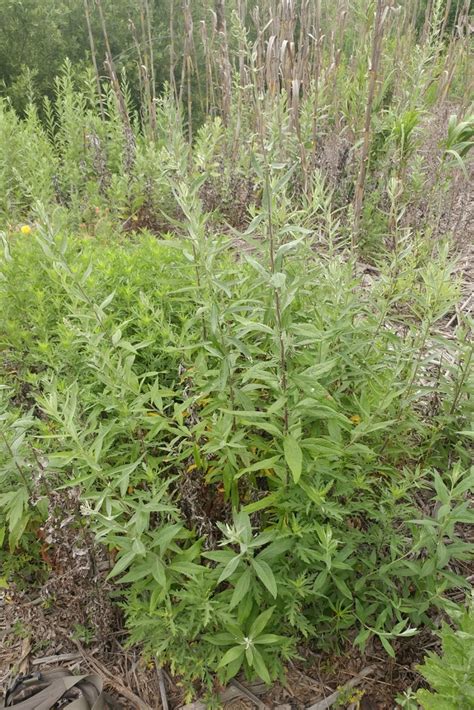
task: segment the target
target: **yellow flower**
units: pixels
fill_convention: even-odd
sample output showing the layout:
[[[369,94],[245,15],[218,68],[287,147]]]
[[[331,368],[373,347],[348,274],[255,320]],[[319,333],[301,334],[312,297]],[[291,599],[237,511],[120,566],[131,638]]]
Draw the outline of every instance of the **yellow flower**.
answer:
[[[350,418],[353,424],[357,425],[360,424],[361,420],[361,417],[358,415],[352,415]]]
[[[20,230],[22,234],[27,235],[29,235],[31,232],[32,231],[30,226],[28,225],[22,225]]]

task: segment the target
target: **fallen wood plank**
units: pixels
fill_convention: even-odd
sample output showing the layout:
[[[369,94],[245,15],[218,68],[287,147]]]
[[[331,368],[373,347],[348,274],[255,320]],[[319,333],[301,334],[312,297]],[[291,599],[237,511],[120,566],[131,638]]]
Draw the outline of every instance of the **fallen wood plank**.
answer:
[[[159,665],[155,660],[155,664],[157,672],[159,684],[160,694],[161,698],[162,710],[169,710],[169,707],[163,671]]]
[[[18,673],[23,675],[27,675],[29,668],[30,663],[31,643],[31,639],[28,637],[22,640],[21,657],[18,663]]]
[[[235,679],[230,680],[230,685],[235,687],[239,691],[241,695],[247,698],[253,702],[259,710],[268,710],[268,707],[248,688]]]
[[[262,682],[257,681],[257,682],[245,685],[238,683],[242,688],[245,688],[246,693],[244,693],[234,684],[223,690],[219,695],[219,699],[222,703],[229,702],[238,698],[244,697],[249,698],[248,692],[249,692],[256,696],[263,695],[269,688]],[[206,710],[208,706],[203,702],[198,700],[196,702],[180,706],[179,710]],[[266,706],[262,703],[263,707],[267,707]]]
[[[367,676],[374,672],[376,666],[369,666],[364,669],[356,676],[350,680],[329,696],[306,708],[306,710],[326,710],[337,701],[340,695],[346,691],[356,686]]]
[[[68,653],[64,654],[52,655],[34,659],[30,662],[33,666],[45,664],[60,663],[69,661],[78,660],[82,658],[81,654],[75,653]]]

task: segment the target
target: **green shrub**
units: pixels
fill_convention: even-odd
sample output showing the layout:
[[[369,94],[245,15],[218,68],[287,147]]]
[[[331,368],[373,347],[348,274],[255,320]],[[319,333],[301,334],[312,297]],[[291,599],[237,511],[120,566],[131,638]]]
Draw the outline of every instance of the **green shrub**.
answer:
[[[462,365],[443,386],[438,410],[428,415],[431,392],[438,387],[434,329],[458,296],[445,249],[433,261],[420,243],[407,247],[385,271],[369,295],[360,288],[351,263],[336,255],[315,257],[309,230],[302,226],[287,197],[288,175],[278,167],[271,170],[269,189],[246,234],[255,249],[240,262],[226,239],[210,235],[198,193],[201,183],[169,182],[183,217],[182,238],[159,241],[146,235],[129,241],[66,238],[40,209],[33,236],[7,237],[0,285],[2,349],[24,379],[30,380],[36,415],[27,430],[30,443],[46,455],[48,486],[79,486],[84,520],[117,557],[109,577],[119,583],[131,641],[138,642],[189,683],[199,679],[211,687],[214,671],[225,681],[242,669],[267,681],[279,675],[303,638],[326,649],[347,639],[362,647],[372,635],[393,656],[392,640],[429,621],[427,610],[448,589],[467,584],[450,566],[451,559],[466,559],[472,548],[458,535],[457,525],[472,520],[465,497],[473,478],[466,473],[469,457],[458,432],[469,430],[463,409],[467,385]],[[24,484],[9,464],[2,499],[3,522],[13,547],[19,538],[11,509]],[[32,517],[30,497],[23,491],[22,515]],[[463,353],[462,339],[445,344],[456,354]],[[23,282],[26,286],[24,302],[13,297]],[[452,464],[453,439],[458,438],[457,463]],[[3,448],[4,461],[11,461],[11,446]],[[429,501],[428,512],[417,500]]]
[[[442,643],[442,655],[429,652],[422,665],[418,666],[418,670],[433,688],[434,692],[424,689],[417,690],[416,697],[425,710],[467,710],[473,707],[474,701],[474,604],[471,599],[469,607],[456,614],[455,629],[445,623],[439,635]]]
[[[392,32],[399,20],[388,21],[370,131],[364,127],[372,14],[357,4],[351,9],[361,31],[347,34],[341,24],[341,53],[332,39],[313,48],[322,60],[318,86],[285,77],[286,91],[266,96],[263,76],[255,67],[263,57],[234,15],[234,38],[250,63],[232,86],[229,115],[209,117],[185,139],[182,109],[167,90],[153,104],[157,126],[142,127],[125,78],[120,77],[124,108],[110,86],[103,86],[101,117],[93,74],[77,76],[68,62],[56,82],[56,95],[20,118],[6,101],[0,107],[0,371],[2,379],[0,424],[0,526],[2,584],[27,582],[14,555],[41,580],[49,564],[36,535],[49,516],[48,503],[59,490],[74,488],[80,497],[81,523],[109,551],[114,595],[123,608],[131,640],[179,675],[188,689],[196,682],[211,691],[216,673],[223,683],[239,673],[269,681],[280,676],[303,642],[318,650],[353,644],[363,649],[370,639],[394,657],[398,639],[430,623],[430,610],[450,590],[469,586],[459,570],[473,552],[460,527],[474,520],[469,504],[472,395],[470,320],[457,308],[461,286],[454,274],[451,242],[438,234],[456,163],[466,167],[473,136],[470,119],[449,121],[446,140],[431,162],[418,147],[427,137],[426,119],[439,86],[437,75],[452,58],[436,39],[436,22],[424,45]],[[357,155],[363,133],[370,141],[360,235],[351,235]],[[206,65],[206,102],[210,101],[215,68],[211,43]],[[185,96],[194,61],[188,54],[181,93]],[[414,231],[424,199],[429,203],[422,231]],[[322,21],[335,21],[335,9],[326,7]]]

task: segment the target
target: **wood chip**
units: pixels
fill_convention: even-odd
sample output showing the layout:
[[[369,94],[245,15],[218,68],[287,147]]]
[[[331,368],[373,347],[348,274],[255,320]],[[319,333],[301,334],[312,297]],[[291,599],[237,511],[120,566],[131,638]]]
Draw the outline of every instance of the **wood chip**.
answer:
[[[234,685],[231,685],[219,694],[219,699],[221,703],[225,703],[230,702],[238,698],[246,697],[248,699],[248,692],[252,693],[254,696],[263,695],[268,689],[266,685],[262,682],[258,681],[257,682],[245,685],[239,683],[240,687],[245,688],[246,693],[244,693]],[[180,707],[179,710],[206,710],[207,706],[204,702],[198,700],[198,701]]]
[[[337,701],[340,695],[346,691],[356,686],[367,676],[374,672],[376,666],[368,666],[352,679],[350,680],[336,691],[329,696],[308,707],[306,710],[326,710]]]

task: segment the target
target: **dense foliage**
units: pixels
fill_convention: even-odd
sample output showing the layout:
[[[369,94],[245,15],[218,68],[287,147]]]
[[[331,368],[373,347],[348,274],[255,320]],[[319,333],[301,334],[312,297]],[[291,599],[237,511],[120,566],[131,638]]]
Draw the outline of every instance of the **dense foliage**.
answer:
[[[465,36],[444,45],[442,5],[438,2],[424,42],[417,40],[415,17],[404,16],[402,33],[393,13],[382,44],[372,6],[356,19],[366,34],[341,33],[341,52],[318,45],[315,62],[330,67],[306,93],[272,90],[272,62],[262,86],[256,69],[261,46],[233,12],[229,18],[242,74],[232,74],[231,93],[218,93],[214,72],[222,70],[223,44],[216,46],[205,94],[220,109],[195,130],[193,107],[178,101],[172,86],[153,101],[143,75],[138,111],[127,80],[98,87],[93,72],[78,73],[66,62],[48,100],[29,103],[22,118],[7,101],[0,105],[0,214],[2,220],[0,270],[0,533],[3,585],[25,583],[25,569],[40,576],[50,573],[41,534],[56,504],[53,492],[72,489],[81,499],[73,521],[79,534],[86,529],[110,553],[111,573],[133,642],[168,665],[190,687],[197,679],[211,689],[215,672],[225,682],[241,671],[270,683],[305,642],[318,649],[375,643],[394,656],[398,640],[432,624],[431,610],[470,586],[464,573],[473,551],[463,530],[474,521],[468,495],[474,483],[469,446],[472,439],[472,320],[458,307],[464,285],[453,260],[455,226],[448,218],[468,168],[474,125],[463,91],[468,58]],[[380,41],[380,82],[372,97],[367,62]],[[289,75],[283,51],[279,70],[283,87]],[[444,118],[434,143],[431,136],[439,112]]]
[[[442,657],[432,652],[428,654],[424,664],[418,669],[436,691],[434,693],[424,689],[418,691],[417,698],[427,710],[436,710],[443,708],[459,707],[468,708],[474,702],[474,689],[473,685],[474,669],[474,619],[473,600],[467,609],[456,610],[454,629],[444,623],[440,635],[442,642]]]

